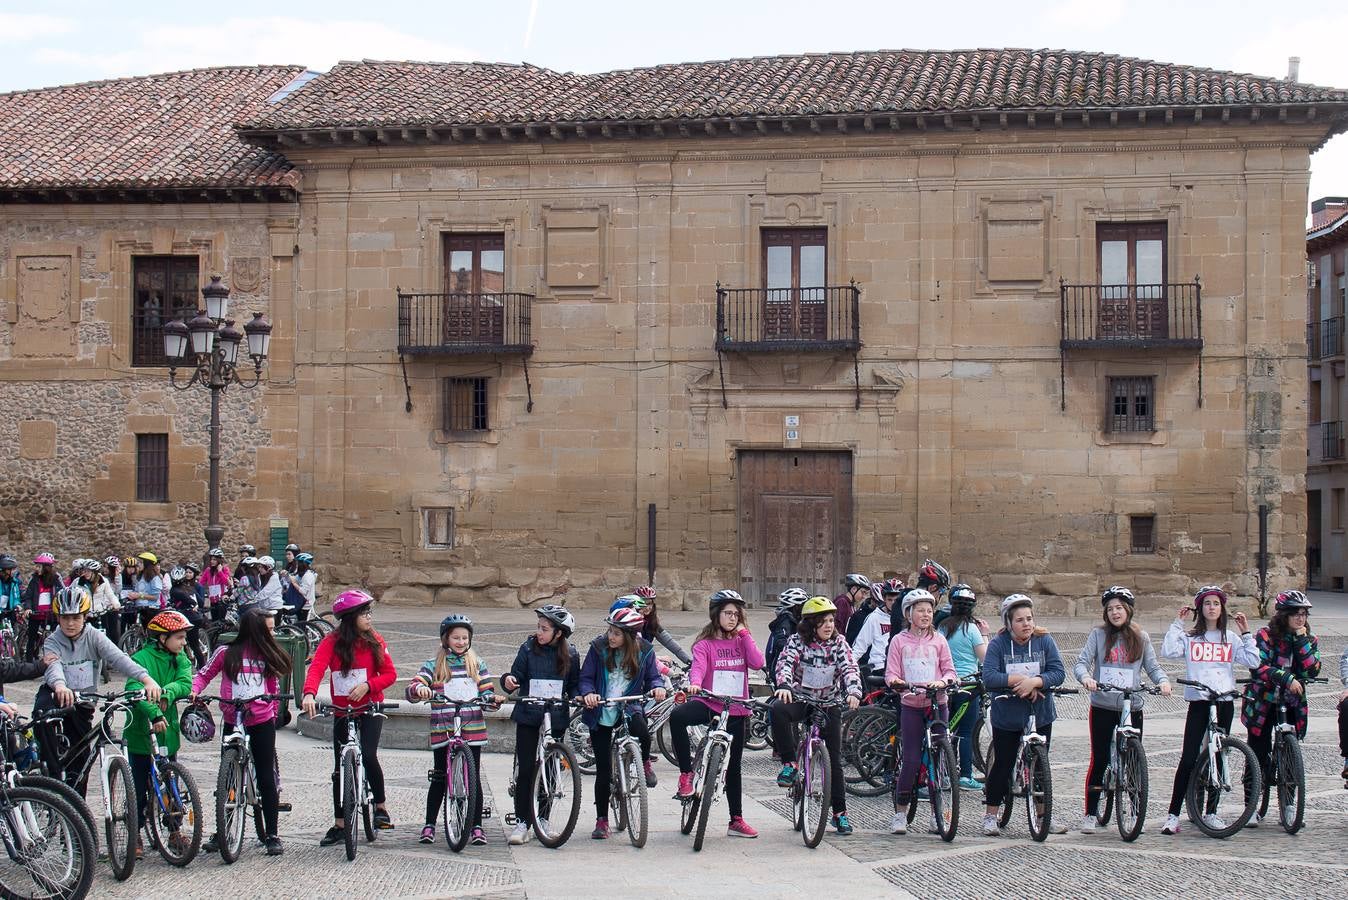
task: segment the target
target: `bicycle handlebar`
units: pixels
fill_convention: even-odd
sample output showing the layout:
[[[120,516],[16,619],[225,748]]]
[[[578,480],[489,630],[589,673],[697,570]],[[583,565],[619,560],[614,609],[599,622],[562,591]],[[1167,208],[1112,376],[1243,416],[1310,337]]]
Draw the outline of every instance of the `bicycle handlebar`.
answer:
[[[1041,693],[1060,695],[1079,694],[1080,690],[1073,688],[1054,687],[1050,688],[1044,688],[1036,689]],[[1015,699],[1022,700],[1027,699],[1010,692],[1004,692],[993,695],[992,700],[1007,699]]]
[[[1143,686],[1135,688],[1123,688],[1113,685],[1101,682],[1097,682],[1097,691],[1106,692],[1118,692],[1127,695],[1139,693],[1145,693],[1155,695],[1159,695],[1161,691],[1160,687],[1154,686]]]
[[[317,708],[316,718],[337,715],[356,716],[368,714],[382,715],[385,710],[398,708],[400,704],[395,702],[381,702],[379,703],[368,703],[357,706],[341,707],[326,703],[316,704]]]
[[[1175,682],[1204,691],[1208,696],[1214,699],[1218,699],[1229,696],[1235,697],[1239,692],[1234,689],[1227,691],[1219,692],[1206,684],[1198,681],[1181,678],[1177,678]]]
[[[453,699],[441,693],[432,692],[429,697],[415,701],[419,702],[438,703],[458,708],[467,707],[477,707],[481,709],[498,709],[502,703],[498,701],[485,701],[480,698],[475,698],[471,700],[459,700]]]
[[[283,694],[265,694],[245,699],[225,698],[221,696],[203,695],[197,695],[196,702],[208,702],[215,701],[222,704],[241,708],[253,702],[270,702],[290,699],[294,697],[293,692]]]
[[[620,697],[608,698],[601,698],[597,705],[602,706],[616,705],[621,703],[640,702],[649,698],[646,693],[641,695],[632,695]]]
[[[519,695],[511,698],[512,702],[546,706],[553,705],[559,705],[568,707],[573,705],[578,706],[582,705],[578,699],[561,697],[557,698],[547,698],[535,697],[528,695]]]

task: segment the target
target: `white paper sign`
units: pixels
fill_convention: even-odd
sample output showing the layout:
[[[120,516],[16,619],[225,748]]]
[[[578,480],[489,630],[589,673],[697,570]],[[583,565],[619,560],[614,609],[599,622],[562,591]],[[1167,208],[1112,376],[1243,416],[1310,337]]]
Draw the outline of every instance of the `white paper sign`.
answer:
[[[1131,667],[1101,666],[1099,682],[1118,688],[1131,690],[1136,687],[1137,673]]]
[[[530,679],[529,686],[529,696],[541,699],[561,699],[563,690],[563,681],[559,679]]]
[[[463,677],[451,678],[444,686],[444,695],[453,701],[466,702],[478,699],[478,687],[471,678]]]
[[[904,680],[912,685],[925,685],[936,680],[936,660],[928,656],[909,655],[905,654],[902,659]]]
[[[724,696],[745,697],[746,679],[746,672],[742,670],[727,670],[718,669],[713,672],[711,692]]]
[[[808,666],[803,666],[802,685],[808,689],[819,690],[830,688],[834,683],[834,669],[830,666]]]
[[[1007,676],[1020,675],[1027,677],[1036,677],[1040,675],[1040,663],[1037,661],[1019,662],[1011,662],[1006,665]]]
[[[94,686],[93,661],[82,661],[78,662],[64,663],[63,668],[67,688],[72,691],[90,691]]]
[[[350,693],[357,685],[367,683],[367,674],[365,668],[356,668],[347,673],[334,670],[331,677],[332,691],[335,696],[349,697]]]
[[[39,608],[46,608],[51,606],[52,598],[52,593],[45,591],[39,593],[38,598],[38,604]]]

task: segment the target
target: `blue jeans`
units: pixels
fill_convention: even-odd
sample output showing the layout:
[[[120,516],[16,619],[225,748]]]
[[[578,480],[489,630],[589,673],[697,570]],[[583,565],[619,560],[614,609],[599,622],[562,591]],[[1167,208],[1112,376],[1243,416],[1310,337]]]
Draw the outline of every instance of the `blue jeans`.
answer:
[[[973,731],[981,712],[981,707],[977,702],[977,695],[971,692],[960,691],[952,693],[950,707],[952,720],[966,704],[974,704],[966,710],[956,725],[955,734],[958,738],[959,772],[961,778],[971,778],[973,773]]]

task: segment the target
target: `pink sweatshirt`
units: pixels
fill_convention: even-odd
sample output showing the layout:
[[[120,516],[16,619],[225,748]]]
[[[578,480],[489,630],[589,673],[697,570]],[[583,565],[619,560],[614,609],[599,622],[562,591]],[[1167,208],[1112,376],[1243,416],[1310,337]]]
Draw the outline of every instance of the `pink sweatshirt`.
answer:
[[[749,698],[748,677],[750,669],[761,669],[765,664],[765,659],[749,631],[743,628],[733,639],[705,639],[695,644],[692,649],[693,659],[689,675],[689,683],[717,693],[744,698]],[[721,711],[722,703],[698,697],[700,701],[717,713]],[[732,706],[731,716],[745,716],[750,713],[748,707]],[[717,690],[718,672],[721,690]]]
[[[885,674],[886,682],[898,679],[910,684],[925,684],[939,680],[956,680],[957,676],[950,650],[945,637],[934,629],[930,636],[919,635],[906,628],[892,639],[889,646]],[[904,693],[901,699],[901,705],[918,708],[925,708],[930,704],[925,694]]]
[[[279,693],[279,680],[274,676],[265,676],[265,661],[246,651],[242,657],[238,683],[223,674],[223,662],[227,647],[222,646],[216,650],[203,668],[197,672],[192,681],[193,695],[203,693],[217,675],[221,675],[220,696],[226,699],[234,699],[238,691],[244,690],[251,694],[259,693],[274,694]],[[244,725],[250,726],[269,721],[278,716],[279,702],[256,700],[245,706]],[[222,704],[222,715],[225,721],[233,725],[239,725],[235,707]]]

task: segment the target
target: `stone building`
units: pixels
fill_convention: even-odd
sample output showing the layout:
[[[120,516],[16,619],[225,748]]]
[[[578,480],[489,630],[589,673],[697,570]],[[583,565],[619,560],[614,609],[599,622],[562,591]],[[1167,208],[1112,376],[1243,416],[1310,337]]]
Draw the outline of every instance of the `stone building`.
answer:
[[[1348,486],[1348,465],[1345,461],[1344,427],[1345,411],[1344,313],[1348,286],[1348,197],[1327,197],[1313,201],[1311,226],[1306,235],[1308,263],[1307,325],[1308,373],[1307,573],[1310,586],[1343,591],[1348,570],[1348,542],[1344,533],[1348,504],[1344,497]]]
[[[526,604],[553,595],[591,602],[646,579],[691,606],[726,583],[758,602],[790,582],[831,593],[845,571],[906,572],[933,555],[981,591],[1052,594],[1060,611],[1115,581],[1158,595],[1215,580],[1253,591],[1260,505],[1268,505],[1271,584],[1299,582],[1305,567],[1304,218],[1310,152],[1344,127],[1348,92],[1087,52],[997,51],[834,54],[696,63],[582,76],[511,65],[354,62],[282,88],[297,71],[245,70],[279,94],[231,111],[236,130],[184,128],[178,138],[249,147],[294,194],[183,199],[64,195],[59,177],[35,190],[22,180],[46,164],[9,148],[0,215],[9,317],[0,339],[12,349],[47,295],[18,283],[16,247],[47,258],[84,216],[120,233],[142,216],[240,223],[201,253],[186,240],[136,237],[127,255],[194,255],[238,288],[235,258],[259,258],[268,279],[246,297],[275,311],[277,352],[265,393],[232,397],[250,430],[231,437],[230,538],[263,537],[273,515],[319,557],[329,583],[362,582],[406,602]],[[122,393],[124,411],[163,417],[179,492],[173,523],[200,523],[201,411],[164,387],[163,371],[124,363],[130,286],[81,249],[80,310],[68,302],[53,332],[79,335],[79,373],[13,351],[0,365],[0,397],[21,424],[0,451],[10,472],[51,472],[51,490],[153,539],[140,505],[97,484],[125,485],[137,428],[111,421],[99,446],[37,440],[63,423],[59,402],[31,410],[29,399],[80,397],[85,381]],[[54,519],[35,516],[46,495],[6,478],[0,509],[12,545],[72,544]],[[0,98],[0,121],[23,96]]]

